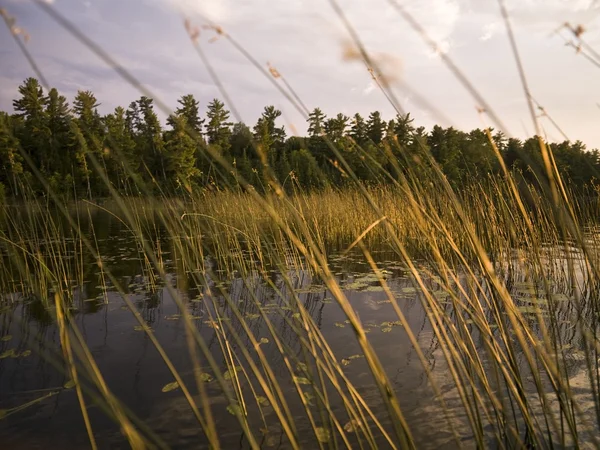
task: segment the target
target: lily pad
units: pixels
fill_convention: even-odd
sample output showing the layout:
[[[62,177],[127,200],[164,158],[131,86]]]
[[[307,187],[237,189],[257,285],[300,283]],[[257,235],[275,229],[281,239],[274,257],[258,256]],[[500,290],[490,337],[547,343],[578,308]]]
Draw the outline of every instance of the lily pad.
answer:
[[[9,349],[4,352],[0,354],[0,359],[11,358],[17,357],[16,356],[15,349]]]
[[[298,376],[294,377],[294,379],[298,384],[303,385],[310,385],[311,383],[309,379],[304,377],[297,377]]]
[[[317,427],[316,429],[315,427],[315,432],[317,439],[320,443],[328,443],[331,437],[331,434],[329,430],[323,427]]]
[[[225,372],[224,377],[225,380],[229,380],[233,378],[235,373],[236,373],[242,370],[242,367],[240,366],[236,366],[233,368],[231,368],[226,371],[228,372]]]
[[[179,385],[177,381],[171,383],[169,383],[164,386],[163,385],[162,392],[164,393],[172,391],[179,388]]]
[[[214,379],[212,375],[208,373],[201,373],[199,378],[202,382],[207,383],[211,382]]]
[[[262,396],[259,396],[255,398],[260,406],[266,407],[270,406],[270,402],[269,401],[266,397]]]
[[[231,415],[242,414],[242,411],[239,405],[237,404],[232,404],[227,407],[227,410]]]

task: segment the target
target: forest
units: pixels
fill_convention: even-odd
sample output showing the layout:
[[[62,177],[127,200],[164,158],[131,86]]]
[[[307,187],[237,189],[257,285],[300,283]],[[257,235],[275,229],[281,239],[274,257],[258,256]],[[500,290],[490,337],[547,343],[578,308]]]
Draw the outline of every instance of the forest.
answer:
[[[269,187],[269,178],[277,178],[287,192],[294,189],[315,190],[330,186],[341,187],[350,182],[349,172],[365,184],[390,183],[410,166],[412,172],[426,169],[430,161],[435,161],[453,186],[460,187],[471,181],[501,174],[500,161],[531,183],[544,176],[539,140],[535,135],[524,141],[490,130],[475,129],[468,132],[436,125],[430,130],[415,125],[409,113],[386,120],[377,110],[364,117],[357,113],[350,117],[343,114],[327,117],[320,108],[314,108],[308,115],[306,136],[291,136],[278,120],[282,113],[273,106],[266,106],[256,124],[233,123],[225,104],[216,98],[208,102],[202,115],[200,102],[191,94],[181,97],[173,114],[162,124],[154,108],[153,99],[144,96],[103,116],[97,111],[101,101],[90,91],[79,91],[71,103],[54,88],[46,92],[36,78],[28,78],[19,86],[12,113],[0,112],[0,195],[4,198],[20,198],[24,189],[43,196],[49,188],[63,198],[98,198],[110,195],[109,185],[122,194],[135,195],[159,192],[170,195],[190,194],[194,189],[220,190],[238,186],[241,179],[261,192]],[[549,143],[559,171],[575,190],[595,184],[600,166],[599,150],[588,150],[581,141]],[[216,158],[222,158],[227,164],[216,163]]]

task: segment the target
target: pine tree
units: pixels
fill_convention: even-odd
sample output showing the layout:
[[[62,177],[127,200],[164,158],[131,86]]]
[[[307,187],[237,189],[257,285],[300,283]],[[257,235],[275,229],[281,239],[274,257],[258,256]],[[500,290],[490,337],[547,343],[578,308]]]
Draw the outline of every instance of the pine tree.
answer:
[[[370,114],[366,125],[367,127],[367,135],[371,142],[377,145],[381,143],[383,139],[385,131],[386,125],[381,116],[380,112],[376,111]]]
[[[368,139],[368,130],[367,125],[361,115],[357,113],[353,117],[351,123],[351,129],[349,134],[352,139],[360,146],[364,145]]]
[[[173,129],[165,134],[166,174],[170,184],[177,190],[185,189],[187,192],[191,192],[194,178],[200,173],[196,167],[196,143],[185,128],[188,126],[185,116],[172,116],[172,123]]]
[[[327,135],[332,142],[337,142],[341,141],[346,134],[346,130],[348,126],[349,118],[343,114],[339,113],[335,118],[331,118],[326,121],[324,128]]]
[[[231,124],[228,120],[230,115],[229,111],[225,109],[225,104],[217,99],[215,99],[209,103],[206,115],[208,119],[206,126],[206,133],[208,144],[219,150],[221,154],[226,154],[229,152],[230,144],[229,140],[231,135]]]
[[[324,114],[320,108],[315,108],[311,113],[310,111],[307,122],[309,123],[308,130],[308,136],[311,137],[320,136],[323,131],[326,118],[325,114]]]
[[[22,149],[32,158],[32,162],[44,173],[48,173],[48,169],[50,164],[50,159],[47,150],[50,132],[47,127],[46,106],[48,102],[48,98],[44,95],[43,89],[35,78],[27,78],[24,82],[18,89],[21,97],[13,101],[13,107],[16,113],[16,117],[23,119],[18,122],[18,126],[15,131],[16,135],[20,142]]]
[[[18,193],[19,179],[23,172],[22,159],[19,150],[19,140],[15,137],[14,132],[13,118],[6,113],[0,111],[0,184],[6,187],[9,187],[8,194],[15,195]]]
[[[140,117],[138,128],[136,135],[136,144],[138,148],[144,168],[149,174],[154,182],[167,182],[164,152],[164,144],[162,134],[162,128],[158,118],[153,108],[153,100],[143,95],[137,102]]]
[[[47,125],[49,132],[49,140],[47,149],[49,161],[47,170],[49,174],[60,174],[65,175],[69,172],[72,162],[67,151],[71,131],[70,122],[72,119],[69,113],[69,106],[64,96],[59,95],[57,90],[54,88],[49,91],[46,112]]]
[[[178,101],[179,107],[174,112],[174,116],[184,117],[185,119],[187,130],[191,135],[194,140],[201,139],[203,132],[203,128],[205,120],[199,116],[199,103],[192,94],[188,94],[181,97]],[[167,120],[168,125],[175,129],[176,124],[173,116],[170,116]]]
[[[122,191],[127,187],[128,181],[133,178],[134,182],[140,182],[138,175],[139,171],[139,162],[136,158],[136,146],[134,136],[131,132],[127,122],[126,111],[121,107],[117,107],[112,114],[105,116],[103,120],[106,133],[105,145],[108,152],[107,165],[110,179],[113,185]]]

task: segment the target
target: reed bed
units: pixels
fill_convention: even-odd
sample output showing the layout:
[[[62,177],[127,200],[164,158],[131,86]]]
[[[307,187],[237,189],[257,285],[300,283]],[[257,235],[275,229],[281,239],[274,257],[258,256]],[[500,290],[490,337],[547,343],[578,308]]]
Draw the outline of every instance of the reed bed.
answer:
[[[176,201],[168,196],[124,197],[107,182],[110,200],[101,204],[82,201],[73,207],[62,202],[48,186],[49,202],[32,199],[22,208],[3,206],[0,246],[4,263],[0,269],[1,308],[10,310],[20,304],[38,305],[60,333],[60,348],[45,348],[42,334],[28,337],[31,347],[70,379],[63,389],[75,389],[91,448],[104,447],[97,437],[88,406],[95,404],[118,425],[123,440],[133,448],[168,448],[171,444],[127,407],[111,390],[74,316],[84,300],[76,293],[91,269],[104,289],[94,302],[108,304],[115,294],[158,354],[173,379],[162,391],[177,393],[184,406],[182,411],[202,434],[202,444],[214,449],[232,445],[222,425],[224,412],[250,448],[280,444],[287,448],[420,448],[427,444],[419,424],[406,414],[403,393],[397,391],[363,321],[349,298],[350,289],[332,272],[331,255],[356,254],[370,269],[369,281],[384,293],[392,315],[386,328],[399,327],[416,354],[434,401],[423,410],[444,440],[431,442],[456,447],[541,448],[599,446],[598,297],[600,276],[597,221],[598,204],[576,195],[559,175],[549,149],[540,141],[546,177],[535,185],[526,184],[518,174],[503,166],[502,175],[475,182],[458,192],[441,173],[431,157],[421,165],[395,166],[381,185],[363,185],[344,167],[354,184],[344,189],[286,193],[266,164],[264,170],[265,192],[258,192],[239,176],[235,189],[221,192],[194,192]],[[141,291],[168,296],[178,307],[177,319],[183,324],[191,373],[179,372],[174,355],[167,352],[136,301]],[[372,251],[380,246],[395,254],[411,285],[412,299],[422,305],[443,371],[433,369],[428,354],[404,312],[406,298],[393,289]],[[368,386],[351,379],[344,370],[349,360],[334,351],[313,313],[326,298],[339,308],[370,374]],[[126,285],[100,250],[93,215],[99,211],[112,217],[136,246],[140,279]],[[49,395],[45,394],[33,401],[0,412],[0,419],[36,405]],[[318,283],[309,289],[327,294],[315,301],[300,280],[307,273]],[[573,374],[570,370],[575,349],[586,369]],[[101,179],[104,171],[91,154],[90,163]],[[233,170],[216,154],[209,154],[225,171]],[[198,324],[211,328],[211,347]],[[356,43],[366,64],[372,63],[356,37]],[[42,8],[60,18],[50,5],[40,2]],[[77,38],[79,31],[61,23]],[[264,285],[273,295],[264,296]],[[282,362],[276,370],[274,357]]]

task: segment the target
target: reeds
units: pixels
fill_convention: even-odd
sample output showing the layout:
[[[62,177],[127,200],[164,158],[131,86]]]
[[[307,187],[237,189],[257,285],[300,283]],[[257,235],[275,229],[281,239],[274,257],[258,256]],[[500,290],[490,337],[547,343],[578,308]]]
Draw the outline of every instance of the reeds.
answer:
[[[89,401],[98,405],[118,424],[126,441],[134,448],[170,446],[112,394],[73,316],[77,303],[74,287],[81,286],[90,266],[98,271],[100,285],[115,290],[174,378],[163,390],[179,392],[209,447],[226,446],[216,418],[229,413],[251,448],[279,439],[290,448],[378,448],[413,448],[425,445],[404,408],[403,393],[397,391],[369,335],[370,330],[349,299],[350,289],[332,271],[331,248],[344,255],[357,254],[369,267],[393,314],[385,328],[399,326],[415,352],[434,397],[430,410],[455,446],[534,448],[599,446],[598,314],[599,258],[596,225],[598,205],[582,202],[559,176],[549,149],[541,144],[548,184],[533,186],[503,166],[503,175],[476,181],[458,193],[430,159],[427,171],[416,163],[389,175],[388,183],[370,187],[357,182],[350,188],[287,194],[269,173],[265,195],[250,189],[195,193],[182,201],[164,197],[124,198],[105,180],[111,193],[111,204],[80,203],[71,211],[54,195],[52,207],[34,199],[24,208],[5,207],[0,237],[6,263],[0,270],[0,292],[25,295],[40,303],[60,333],[60,352],[43,351],[43,343],[31,336],[31,345],[73,381],[92,448],[97,442],[87,411]],[[167,294],[178,307],[193,373],[190,378],[181,373],[132,299],[136,293],[113,273],[115,267],[103,260],[92,215],[99,210],[117,220],[135,243],[144,290]],[[370,374],[369,386],[357,384],[345,371],[348,355],[337,354],[314,317],[314,309],[328,297],[338,305]],[[432,369],[427,352],[405,314],[405,297],[394,291],[372,251],[381,248],[393,253],[406,272],[412,299],[422,306],[442,371]],[[573,374],[569,369],[574,350],[584,362],[586,370]],[[215,346],[211,348],[198,323],[210,327]],[[469,82],[447,56],[443,59],[464,83]],[[300,282],[303,276],[319,281],[309,290]],[[214,405],[215,390],[227,401],[224,407]],[[0,306],[12,308],[16,300],[6,295]],[[110,302],[104,289],[99,302]],[[247,188],[247,182],[238,177],[240,187]],[[485,104],[477,90],[469,91]],[[211,155],[230,172],[227,163]],[[274,368],[275,356],[282,364]]]

